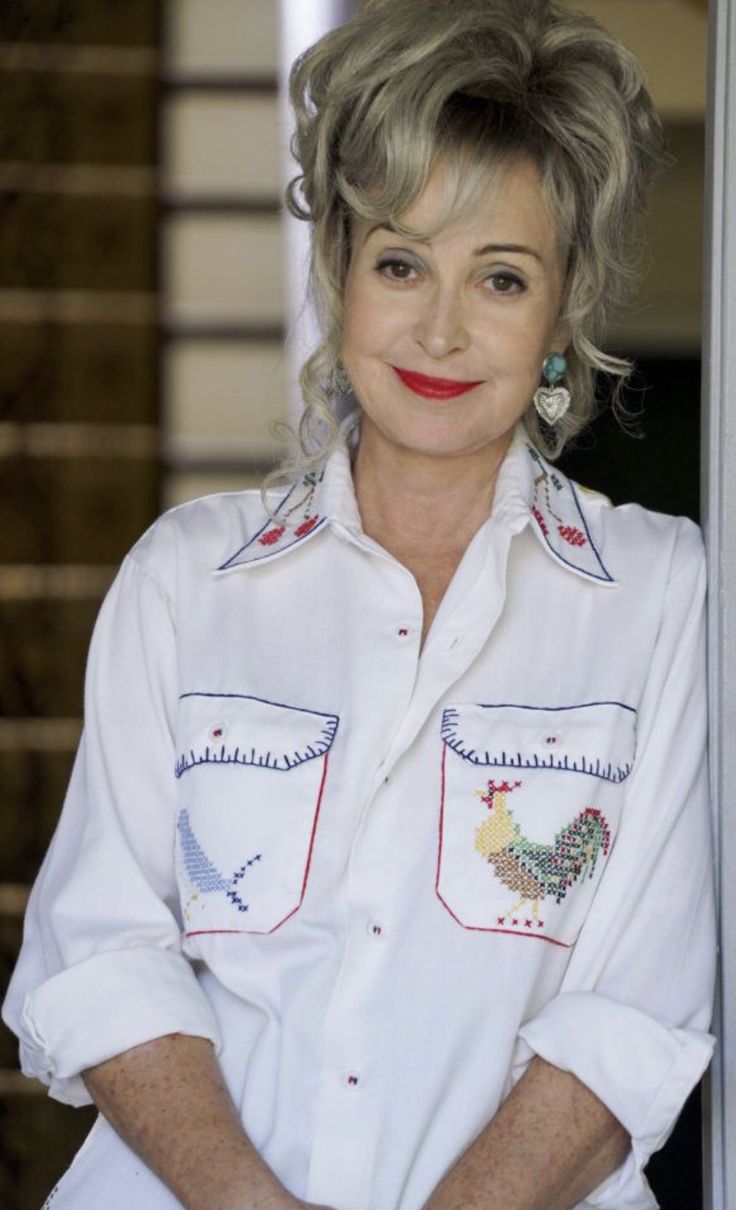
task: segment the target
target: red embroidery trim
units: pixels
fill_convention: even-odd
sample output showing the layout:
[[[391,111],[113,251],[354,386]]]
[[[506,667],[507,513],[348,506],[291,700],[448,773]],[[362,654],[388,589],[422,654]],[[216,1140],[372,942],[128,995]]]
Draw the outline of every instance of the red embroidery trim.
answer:
[[[557,522],[557,530],[561,537],[569,544],[574,547],[582,547],[588,544],[587,538],[579,528],[571,525],[565,525],[562,519],[553,507],[550,492],[550,479],[557,491],[562,491],[562,485],[555,475],[550,476],[544,468],[540,466],[540,473],[534,480],[534,500],[532,512],[544,536],[549,538],[549,530],[547,522],[540,509],[538,503],[540,487],[543,491],[549,515]]]
[[[541,530],[545,537],[549,536],[549,528],[539,508],[534,505],[532,512]]]
[[[295,530],[295,537],[300,537],[311,531],[315,526],[319,520],[318,515],[314,514],[305,518]]]
[[[187,931],[186,936],[227,933],[267,935],[276,931],[288,920],[297,913],[303,902],[310,873],[316,834],[319,820],[327,775],[329,754],[325,753],[315,812],[309,842],[304,874],[298,903],[276,924],[269,929],[265,930],[246,929],[238,930],[225,929],[199,930]]]
[[[565,541],[571,545],[577,547],[581,547],[587,545],[587,539],[580,530],[573,526],[558,525],[558,531]]]
[[[279,541],[285,531],[285,526],[278,526],[264,532],[258,539],[259,543],[266,546],[272,545]]]

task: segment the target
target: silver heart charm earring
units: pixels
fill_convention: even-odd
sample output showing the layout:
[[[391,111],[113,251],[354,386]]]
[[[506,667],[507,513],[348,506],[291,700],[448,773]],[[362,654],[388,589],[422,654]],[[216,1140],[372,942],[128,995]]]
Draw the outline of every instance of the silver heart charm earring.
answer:
[[[570,392],[565,387],[557,385],[564,376],[567,370],[567,362],[565,356],[559,353],[554,353],[546,358],[542,368],[542,372],[548,385],[539,387],[532,398],[538,415],[552,427],[566,414],[570,406],[571,400]]]

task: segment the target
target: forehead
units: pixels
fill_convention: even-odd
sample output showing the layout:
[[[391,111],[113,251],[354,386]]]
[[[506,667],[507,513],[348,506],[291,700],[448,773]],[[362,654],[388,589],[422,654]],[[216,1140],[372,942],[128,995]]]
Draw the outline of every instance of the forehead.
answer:
[[[492,165],[478,176],[478,183],[469,196],[456,198],[456,181],[442,161],[437,164],[421,194],[401,217],[401,226],[409,229],[418,236],[437,240],[473,244],[499,243],[531,245],[550,256],[560,248],[560,235],[545,193],[538,167],[530,157],[519,157],[503,163]],[[356,219],[356,230],[363,239],[377,226],[376,222]]]

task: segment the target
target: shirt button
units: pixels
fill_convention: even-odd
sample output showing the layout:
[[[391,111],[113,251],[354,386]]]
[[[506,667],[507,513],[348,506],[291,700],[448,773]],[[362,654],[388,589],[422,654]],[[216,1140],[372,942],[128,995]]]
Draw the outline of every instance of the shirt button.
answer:
[[[351,1088],[355,1088],[359,1086],[361,1077],[359,1073],[355,1072],[351,1072],[346,1075],[345,1080],[346,1085]]]
[[[554,748],[559,746],[562,740],[562,736],[556,733],[548,733],[543,736],[543,745],[550,748]]]
[[[410,633],[410,628],[406,626],[401,626],[397,628],[397,633],[399,637],[404,638],[409,637]]]
[[[374,939],[381,939],[384,935],[384,927],[378,920],[371,920],[367,927],[368,935]]]

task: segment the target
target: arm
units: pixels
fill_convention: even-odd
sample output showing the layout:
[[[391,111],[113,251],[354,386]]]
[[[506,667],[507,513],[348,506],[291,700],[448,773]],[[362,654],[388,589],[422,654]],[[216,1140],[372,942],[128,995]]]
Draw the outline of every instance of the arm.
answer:
[[[683,524],[676,544],[657,642],[639,712],[636,763],[629,782],[621,827],[587,919],[574,947],[559,993],[521,1028],[511,1072],[526,1071],[498,1113],[435,1191],[426,1210],[451,1210],[458,1205],[486,1210],[560,1210],[580,1203],[603,1210],[651,1203],[643,1171],[651,1155],[664,1144],[685,1100],[707,1066],[714,1042],[707,1032],[711,1009],[715,952],[713,883],[705,753],[705,709],[702,552],[694,527]]]
[[[435,1190],[424,1210],[567,1210],[571,1210],[625,1161],[630,1145],[629,1136],[602,1102],[575,1077],[535,1057],[494,1118]]]
[[[196,1036],[219,1045],[219,1029],[209,1003],[182,948],[174,865],[175,806],[172,771],[175,759],[172,734],[178,694],[175,630],[168,598],[132,557],[124,565],[100,612],[88,661],[85,706],[85,728],[60,821],[30,898],[21,953],[2,1012],[19,1037],[23,1072],[49,1085],[51,1095],[70,1105],[88,1104],[90,1098],[79,1073],[153,1039],[175,1033]]]
[[[297,1210],[301,1203],[286,1191],[247,1139],[218,1067],[212,1044],[206,1039],[182,1035],[168,1035],[139,1046],[85,1071],[82,1077],[89,1092],[114,1129],[175,1194],[187,1210]]]

